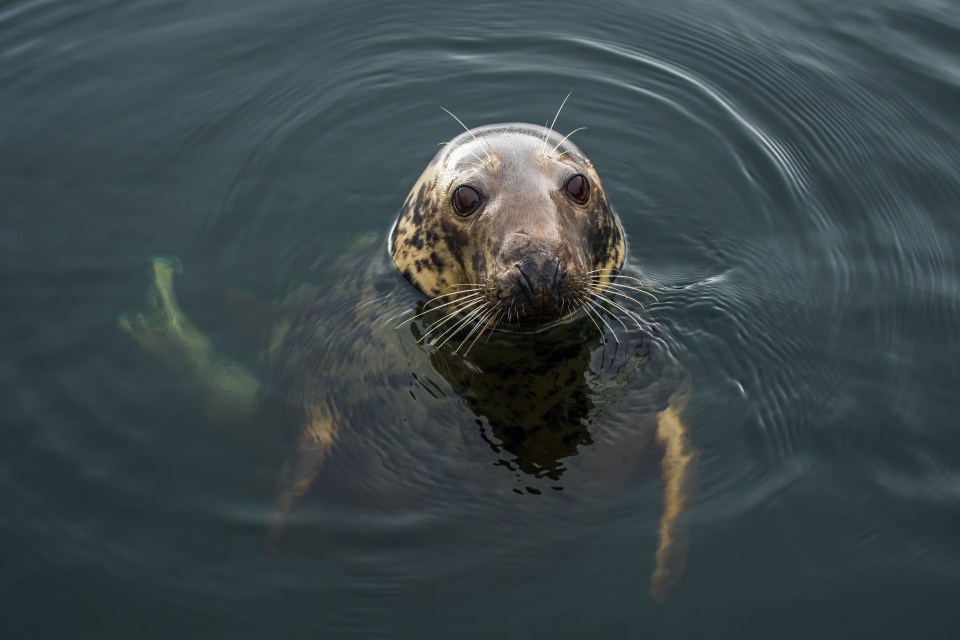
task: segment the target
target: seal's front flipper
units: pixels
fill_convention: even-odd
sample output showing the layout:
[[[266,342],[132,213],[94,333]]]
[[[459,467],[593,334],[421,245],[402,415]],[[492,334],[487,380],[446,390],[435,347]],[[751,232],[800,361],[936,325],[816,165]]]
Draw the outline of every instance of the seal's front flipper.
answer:
[[[143,348],[175,369],[189,368],[192,363],[209,359],[210,343],[192,327],[180,308],[173,291],[173,276],[182,270],[178,260],[166,258],[154,258],[152,266],[154,283],[149,289],[149,302],[154,311],[146,315],[138,314],[132,319],[127,313],[119,317],[118,327],[130,334]]]
[[[656,566],[651,583],[651,594],[656,601],[663,601],[680,582],[685,572],[689,537],[684,511],[693,499],[693,473],[699,452],[693,448],[689,441],[687,429],[680,417],[682,406],[675,397],[667,408],[658,415],[657,440],[664,448],[662,467],[664,482],[664,502],[659,531],[659,540],[655,558]]]
[[[321,465],[334,443],[337,433],[336,418],[332,409],[324,404],[314,404],[307,407],[305,411],[307,423],[291,457],[286,463],[282,472],[280,490],[267,534],[267,543],[268,551],[275,552],[285,528],[288,515],[297,502],[306,494],[319,473]]]
[[[209,340],[192,325],[178,304],[173,287],[173,275],[182,271],[178,261],[167,258],[155,258],[152,265],[154,282],[149,294],[149,303],[154,310],[147,314],[138,314],[133,318],[125,314],[118,319],[118,327],[132,336],[139,345],[177,372],[192,375],[211,392],[211,404],[219,411],[250,413],[259,394],[259,382],[249,371],[239,365],[216,357]]]

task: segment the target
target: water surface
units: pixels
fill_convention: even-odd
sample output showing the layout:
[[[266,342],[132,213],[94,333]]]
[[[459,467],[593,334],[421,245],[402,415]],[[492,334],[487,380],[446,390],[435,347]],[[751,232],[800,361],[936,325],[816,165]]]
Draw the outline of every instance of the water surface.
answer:
[[[0,633],[6,637],[577,637],[736,635],[743,637],[949,637],[960,621],[960,430],[960,263],[960,9],[950,0],[854,2],[645,2],[416,4],[217,1],[45,1],[0,3],[0,317],[2,405],[0,409]],[[688,578],[665,605],[647,596],[663,488],[655,471],[615,486],[589,505],[492,489],[436,497],[441,525],[399,526],[407,536],[378,536],[372,509],[322,490],[304,503],[287,546],[274,558],[262,553],[263,527],[289,433],[269,434],[260,456],[209,418],[197,388],[163,369],[115,328],[118,313],[144,307],[152,255],[179,256],[185,268],[177,287],[183,307],[227,355],[255,365],[223,300],[230,289],[274,297],[318,274],[358,238],[385,231],[438,143],[458,134],[443,105],[471,124],[547,120],[570,90],[574,91],[558,122],[593,159],[629,236],[631,257],[661,301],[646,310],[681,342],[696,388],[686,414],[701,455]],[[527,510],[546,517],[504,524],[509,537],[470,536],[473,525]],[[468,408],[460,407],[466,438],[479,438]]]

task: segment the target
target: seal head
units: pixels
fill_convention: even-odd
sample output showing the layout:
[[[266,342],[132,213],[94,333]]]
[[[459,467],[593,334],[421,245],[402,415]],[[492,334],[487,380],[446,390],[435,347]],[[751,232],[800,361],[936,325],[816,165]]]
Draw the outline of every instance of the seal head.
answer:
[[[435,156],[411,190],[390,235],[389,249],[393,262],[407,280],[423,294],[439,302],[469,298],[491,311],[490,318],[517,328],[537,328],[578,312],[584,306],[589,289],[602,288],[622,267],[625,257],[625,240],[620,222],[608,202],[600,179],[591,161],[573,144],[559,134],[532,124],[499,124],[468,130],[451,141]]]

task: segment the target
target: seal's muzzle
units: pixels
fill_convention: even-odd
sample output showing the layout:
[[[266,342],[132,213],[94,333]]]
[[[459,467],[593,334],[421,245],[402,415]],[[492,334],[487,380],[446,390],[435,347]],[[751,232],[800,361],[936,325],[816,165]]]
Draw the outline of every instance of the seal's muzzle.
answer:
[[[559,305],[562,285],[564,279],[560,261],[548,252],[541,250],[526,254],[517,265],[517,275],[512,293],[515,300],[530,306],[531,310],[541,315],[546,315]]]
[[[563,296],[569,293],[567,270],[561,248],[550,242],[523,232],[516,232],[504,243],[499,261],[503,267],[498,278],[497,297],[511,308],[522,309],[529,318],[555,318],[559,316]]]

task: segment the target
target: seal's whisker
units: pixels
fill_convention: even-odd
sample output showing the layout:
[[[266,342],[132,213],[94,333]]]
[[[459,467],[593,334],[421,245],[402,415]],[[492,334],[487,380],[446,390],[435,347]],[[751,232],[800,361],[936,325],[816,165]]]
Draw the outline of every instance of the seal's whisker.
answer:
[[[464,284],[454,284],[448,286],[455,287],[470,287],[468,288],[462,288],[458,290],[438,295],[433,299],[462,294],[467,292],[484,290],[482,285],[470,283]]]
[[[596,303],[585,299],[585,303],[584,308],[589,317],[593,314],[603,322],[612,333],[615,343],[614,352],[611,359],[610,366],[612,366],[619,352],[621,344],[616,333],[610,325],[604,319]],[[601,371],[606,370],[606,347],[607,341],[604,336],[603,345],[604,343],[601,364]]]
[[[431,334],[440,329],[443,325],[452,320],[458,319],[462,319],[461,313],[453,312],[448,315],[433,329],[424,333],[417,341],[418,344],[425,344],[426,340],[431,336]],[[440,336],[446,335],[446,329],[444,329]],[[479,310],[481,307],[477,307]]]
[[[563,100],[554,117],[553,120],[544,137],[539,154],[541,158],[546,145],[547,140],[549,136],[552,132],[560,113],[569,98],[572,94],[572,91],[570,91]]]
[[[554,148],[552,153],[556,153],[560,145],[561,145],[575,133],[584,130],[588,128],[586,126],[575,129],[565,136]]]
[[[620,276],[624,274],[620,271],[615,268],[607,267],[603,267],[587,272],[587,274],[594,274],[606,272],[610,273],[611,277]]]
[[[615,276],[615,274],[608,272],[604,269],[599,269],[594,271],[588,272],[580,279],[583,280],[589,279],[592,284],[595,284],[603,281],[604,277],[606,277],[608,281],[612,281]]]
[[[423,304],[425,308],[432,303],[444,298],[450,298],[453,296],[461,296],[456,300],[463,301],[475,295],[482,293],[482,288],[477,288],[473,289],[465,289],[438,295],[425,301]]]
[[[642,287],[643,283],[640,279],[628,276],[622,274],[618,274],[617,279],[622,279],[627,281],[632,282]]]
[[[471,300],[462,305],[446,311],[444,315],[432,324],[426,329],[418,342],[422,342],[429,334],[447,322],[454,318],[458,317],[459,313],[467,310],[474,306],[478,305],[483,301],[477,300]]]
[[[427,337],[441,326],[449,322],[454,319],[459,317],[459,314],[464,312],[474,307],[482,308],[485,301],[481,300],[472,300],[468,301],[461,306],[451,309],[441,318],[427,328],[417,342],[422,343]]]
[[[634,297],[622,291],[618,290],[608,287],[603,286],[599,286],[594,289],[599,292],[607,292],[611,295],[620,296],[635,303],[640,307],[645,309],[644,305],[638,300]]]
[[[620,283],[610,282],[597,286],[619,289],[625,289],[639,292],[646,295],[650,297],[655,301],[659,302],[658,298],[653,294],[643,289],[629,285],[625,285]],[[620,295],[626,295],[625,293]]]
[[[461,343],[457,348],[454,353],[458,352],[465,342],[479,329],[479,332],[468,347],[464,355],[468,355],[470,351],[479,338],[483,335],[484,331],[488,328],[489,322],[497,313],[500,303],[499,303],[480,319],[477,326]]]
[[[482,169],[490,162],[489,158],[486,160],[480,157],[476,154],[470,151],[470,155],[477,159],[480,164],[476,166]],[[467,164],[477,164],[475,163],[470,163],[468,160]]]
[[[635,323],[641,329],[643,328],[639,318],[635,312],[631,311],[609,298],[601,294],[596,290],[592,290],[587,293],[598,302],[602,302],[610,305],[627,315],[627,317]]]
[[[613,336],[616,343],[619,344],[620,342],[616,333],[612,326],[608,323],[600,312],[603,308],[598,308],[596,304],[588,300],[585,300],[585,304],[591,309],[593,310],[596,315],[610,331]],[[605,310],[604,310],[607,314],[616,319],[623,324],[622,320]],[[629,330],[624,323],[624,328],[629,331]]]
[[[456,348],[453,353],[456,354],[476,332],[484,326],[484,321],[491,316],[492,316],[493,312],[488,310],[475,319],[476,320],[474,325]]]
[[[465,353],[467,356],[474,345],[485,332],[487,337],[483,344],[488,343],[490,337],[496,329],[499,324],[499,320],[501,316],[501,312],[499,310],[500,303],[499,302],[493,310],[492,317],[485,320],[484,327],[471,344]]]
[[[627,275],[619,271],[611,272],[611,278],[615,277],[618,278],[634,281],[642,286],[643,282],[639,278],[632,276]],[[605,270],[603,269],[599,269],[594,271],[588,272],[588,275],[598,273]]]
[[[581,308],[585,310],[587,316],[595,326],[600,334],[603,342],[606,343],[606,336],[598,323],[594,320],[594,316],[591,312],[590,308],[586,299],[582,298],[580,300],[582,304]]]
[[[428,309],[411,317],[397,325],[396,329],[400,329],[399,328],[415,319],[428,314],[438,309],[470,300],[481,296],[481,293],[474,293],[464,298],[460,298],[449,302],[433,306]],[[440,297],[439,296],[426,302],[425,305],[426,305]]]
[[[586,313],[586,317],[589,318],[596,328],[601,336],[601,341],[603,346],[603,350],[601,360],[601,371],[605,368],[606,349],[607,339],[605,334],[594,318],[595,312],[591,312],[588,302],[585,298],[580,298],[581,302],[583,303],[581,307]]]
[[[471,307],[465,309],[456,313],[455,316],[457,320],[440,334],[437,340],[441,340],[445,337],[449,338],[456,334],[456,332],[468,323],[487,308],[486,301],[480,301],[480,303]],[[443,340],[444,344],[447,341]]]
[[[608,298],[594,291],[588,291],[589,295],[613,306],[623,312],[637,324],[638,328],[643,329],[643,327],[635,314]]]
[[[620,273],[612,272],[608,274],[609,281],[613,281],[619,279],[635,282],[637,284],[642,285],[643,283],[640,279]],[[604,274],[597,272],[590,272],[588,275],[592,278],[597,279],[602,278]]]
[[[592,270],[585,274],[594,277],[601,277],[605,274],[612,279],[612,278],[617,277],[623,275],[619,272],[614,269],[604,268]]]
[[[466,309],[481,303],[483,302],[482,297],[469,297],[471,298],[456,300],[461,303],[461,304],[449,309],[444,312],[446,317],[450,314],[456,314]],[[438,324],[438,321],[433,324]]]
[[[458,291],[446,294],[442,294],[429,299],[423,303],[423,311],[427,311],[445,306],[449,303],[456,302],[463,302],[482,294],[482,290],[478,289],[476,290],[468,290]],[[454,300],[452,299],[442,304],[431,306],[433,303],[445,298],[449,298],[454,295],[461,296]]]
[[[481,306],[467,314],[466,316],[445,331],[437,340],[442,340],[434,345],[438,349],[447,343],[451,338],[455,336],[458,330],[466,326],[485,312],[487,308],[485,305],[481,305]]]
[[[505,311],[501,310],[496,317],[496,321],[494,325],[488,333],[484,344],[488,343],[490,338],[496,331],[499,327],[504,318],[504,312]],[[468,351],[469,354],[469,348]]]
[[[467,294],[475,294],[482,291],[482,287],[475,287],[470,289],[466,289],[440,294],[431,298],[424,302],[424,305],[428,305],[431,303],[440,299],[457,295],[464,296]]]
[[[483,143],[485,147],[485,155],[488,159],[487,162],[493,162],[494,159],[488,142],[485,136],[481,132],[480,137],[483,139]]]
[[[484,287],[484,285],[480,283],[456,283],[449,286],[456,287],[467,287],[469,286],[476,287],[479,289]]]
[[[586,275],[590,277],[594,285],[598,285],[628,289],[636,291],[648,296],[659,302],[658,298],[653,294],[646,290],[639,287],[614,281],[614,278],[621,279],[625,279],[636,283],[642,286],[643,282],[638,278],[626,275],[620,272],[612,273],[609,280],[605,283],[601,283],[600,279],[604,270],[603,268],[588,272]]]
[[[485,141],[480,143],[475,133],[468,128],[457,116],[450,111],[445,108],[441,106],[440,108],[450,115],[452,117],[471,135],[473,139],[481,144],[486,148],[486,152],[488,156],[488,161],[492,161],[492,153],[489,148]],[[482,163],[484,163],[482,159],[478,158]]]
[[[600,305],[594,304],[595,310],[602,311],[606,314],[618,321],[623,327],[626,332],[630,330],[620,317],[612,313],[607,309]]]

